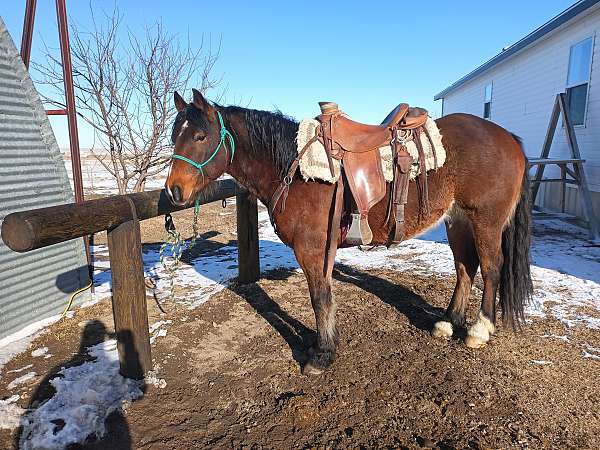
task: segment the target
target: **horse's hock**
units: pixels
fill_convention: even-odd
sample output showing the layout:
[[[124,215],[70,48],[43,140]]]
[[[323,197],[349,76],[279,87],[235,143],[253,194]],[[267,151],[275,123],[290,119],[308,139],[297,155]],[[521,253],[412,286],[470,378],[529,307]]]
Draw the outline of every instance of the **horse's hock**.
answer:
[[[140,229],[139,221],[163,215],[187,208],[173,206],[162,189],[148,192],[115,196],[74,204],[67,204],[9,214],[3,222],[1,232],[2,238],[8,247],[17,252],[26,252],[107,230],[112,282],[112,301],[114,321],[118,344],[121,374],[130,378],[142,378],[152,367]],[[259,278],[258,214],[256,201],[232,179],[214,181],[214,189],[208,189],[199,196],[199,204],[205,204],[236,196],[239,282],[250,284]]]

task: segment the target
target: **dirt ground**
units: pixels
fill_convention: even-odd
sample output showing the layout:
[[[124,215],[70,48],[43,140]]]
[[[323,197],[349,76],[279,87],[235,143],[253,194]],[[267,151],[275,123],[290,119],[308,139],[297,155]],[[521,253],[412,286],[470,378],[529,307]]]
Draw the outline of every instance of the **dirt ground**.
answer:
[[[193,310],[169,304],[165,315],[149,300],[150,322],[172,319],[167,336],[157,339],[152,349],[156,373],[168,383],[163,389],[147,385],[144,397],[131,404],[123,415],[114,413],[107,421],[107,437],[82,447],[92,449],[293,448],[373,448],[504,449],[515,448],[600,449],[600,362],[581,357],[584,346],[600,347],[600,333],[585,328],[569,329],[569,342],[546,336],[566,334],[564,326],[553,318],[535,319],[518,335],[501,328],[486,349],[467,350],[459,336],[448,342],[434,340],[429,331],[452,294],[454,279],[419,276],[387,270],[359,271],[339,264],[336,268],[333,291],[338,303],[338,321],[341,337],[338,358],[330,370],[314,378],[300,374],[306,348],[314,339],[314,319],[303,274],[284,270],[266,273],[258,283],[244,286],[235,284],[213,296],[209,302]],[[54,356],[50,359],[31,358],[28,352],[10,361],[3,373],[31,364],[38,374],[47,375],[86,359],[85,352],[79,350],[82,330],[88,320],[98,319],[112,331],[111,303],[107,301],[78,311],[74,318],[61,321],[35,340],[32,348],[47,346]],[[218,204],[204,209],[203,227],[217,232],[203,235],[221,243],[235,240],[235,214],[222,216]],[[144,222],[144,241],[149,243],[164,240],[160,220]],[[50,395],[41,376],[32,380],[26,395]],[[0,448],[12,448],[14,436],[0,429]],[[0,398],[11,396],[6,387],[11,377],[0,378]],[[104,331],[84,337],[88,346],[104,338]],[[478,306],[475,289],[470,313],[473,318]],[[188,211],[178,221],[187,223]]]

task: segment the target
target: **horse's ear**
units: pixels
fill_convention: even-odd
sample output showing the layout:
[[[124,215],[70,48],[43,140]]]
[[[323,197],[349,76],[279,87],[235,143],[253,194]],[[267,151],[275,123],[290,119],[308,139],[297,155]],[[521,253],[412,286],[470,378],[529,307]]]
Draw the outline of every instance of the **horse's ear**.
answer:
[[[179,95],[177,91],[175,91],[174,94],[174,103],[177,111],[179,112],[186,108],[187,104],[183,98]]]
[[[208,113],[210,109],[210,104],[197,89],[192,89],[193,95],[193,103],[195,107],[202,111],[206,113]]]

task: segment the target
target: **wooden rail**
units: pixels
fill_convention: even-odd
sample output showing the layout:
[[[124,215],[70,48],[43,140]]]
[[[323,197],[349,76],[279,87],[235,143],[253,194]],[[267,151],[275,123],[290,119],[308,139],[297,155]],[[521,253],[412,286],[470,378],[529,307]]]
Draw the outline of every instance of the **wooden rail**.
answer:
[[[121,373],[125,376],[138,379],[143,377],[152,367],[143,266],[140,228],[139,221],[184,209],[171,205],[163,189],[149,192],[115,196],[73,204],[67,204],[9,214],[3,221],[1,235],[7,246],[16,252],[25,252],[106,230],[108,235],[108,242],[112,281],[112,296],[113,314],[117,338]],[[232,179],[215,182],[201,194],[200,203],[205,204],[236,196],[237,219],[238,263],[239,282],[250,283],[257,280],[260,272],[258,246],[258,215],[256,201]]]

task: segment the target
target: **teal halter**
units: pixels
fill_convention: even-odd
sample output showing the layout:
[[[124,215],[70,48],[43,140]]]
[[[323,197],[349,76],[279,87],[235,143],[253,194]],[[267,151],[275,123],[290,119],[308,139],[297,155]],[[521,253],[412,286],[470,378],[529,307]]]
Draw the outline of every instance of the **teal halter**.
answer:
[[[188,163],[197,169],[204,176],[203,168],[213,160],[221,148],[224,147],[227,151],[225,144],[225,139],[228,138],[230,143],[231,151],[231,156],[230,163],[232,163],[235,152],[235,142],[233,137],[231,133],[227,130],[225,126],[221,115],[219,111],[216,112],[218,116],[220,124],[220,141],[218,145],[209,158],[205,161],[201,163],[196,162],[186,157],[177,154],[173,154],[172,157],[174,159],[178,159]]]

